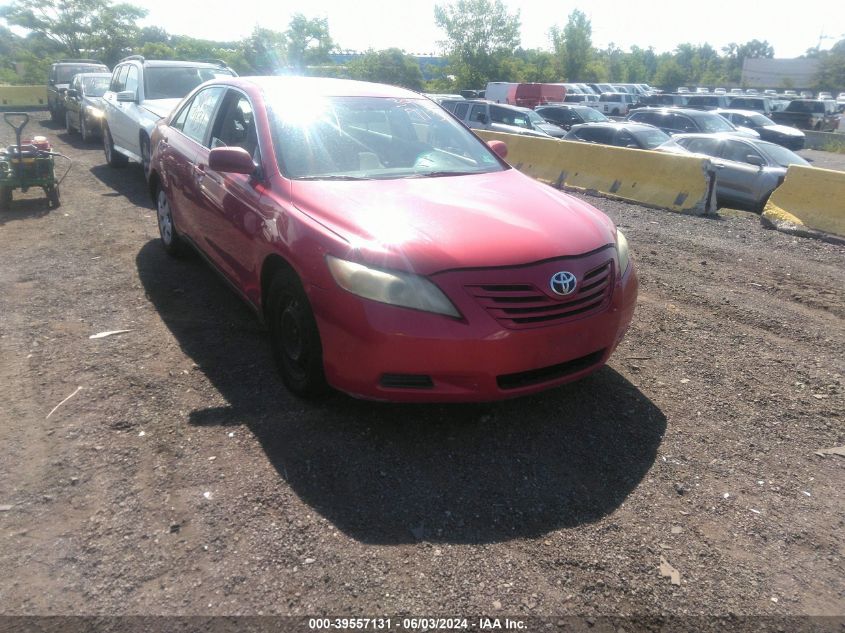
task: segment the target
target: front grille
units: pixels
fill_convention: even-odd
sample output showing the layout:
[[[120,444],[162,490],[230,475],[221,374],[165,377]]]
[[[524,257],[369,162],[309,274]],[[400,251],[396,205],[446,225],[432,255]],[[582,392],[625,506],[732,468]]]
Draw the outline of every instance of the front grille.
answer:
[[[603,264],[589,271],[580,278],[575,292],[565,296],[553,296],[541,290],[532,283],[512,284],[493,284],[465,285],[468,292],[476,298],[489,314],[505,327],[515,329],[553,325],[596,313],[604,309],[609,301],[613,282],[613,261],[609,260]]]
[[[537,369],[516,373],[498,376],[497,383],[500,389],[507,390],[530,386],[554,380],[585,370],[599,362],[605,353],[604,349],[591,354],[569,361],[555,365]]]

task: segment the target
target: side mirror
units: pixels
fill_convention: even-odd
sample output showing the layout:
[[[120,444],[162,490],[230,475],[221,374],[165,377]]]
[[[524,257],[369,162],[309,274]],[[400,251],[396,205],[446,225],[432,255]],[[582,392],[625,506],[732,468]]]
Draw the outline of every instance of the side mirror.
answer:
[[[78,94],[77,90],[75,89],[67,89],[66,93],[68,97],[73,98],[77,98]]]
[[[209,150],[208,167],[212,170],[225,173],[235,173],[249,175],[253,174],[257,168],[251,156],[245,149],[238,147],[219,147]]]
[[[748,154],[746,157],[746,163],[753,165],[760,167],[764,167],[764,163],[763,159],[759,155],[753,154]]]
[[[490,140],[487,144],[495,154],[497,154],[500,158],[505,159],[507,156],[508,150],[507,145],[503,141],[497,140]]]
[[[128,90],[126,91],[118,92],[115,99],[119,102],[137,102],[137,95],[135,91]]]

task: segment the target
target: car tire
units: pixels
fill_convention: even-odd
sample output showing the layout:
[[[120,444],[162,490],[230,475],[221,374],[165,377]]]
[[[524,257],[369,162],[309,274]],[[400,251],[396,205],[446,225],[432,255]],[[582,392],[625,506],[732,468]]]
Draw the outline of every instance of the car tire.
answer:
[[[309,301],[300,281],[292,271],[285,271],[277,274],[270,285],[267,315],[273,354],[282,379],[288,390],[297,396],[305,398],[314,398],[325,392],[327,388],[322,361],[322,347],[319,333]]]
[[[65,113],[65,125],[66,131],[69,135],[73,133],[73,127],[71,123],[71,114],[68,110]]]
[[[6,211],[10,209],[12,200],[13,192],[13,188],[6,186],[2,186],[0,189],[0,211]]]
[[[142,160],[142,165],[145,178],[149,183],[151,167],[151,157],[150,140],[146,135],[142,135],[140,142],[140,152]]]
[[[86,143],[91,141],[92,136],[90,131],[88,128],[85,115],[80,111],[79,120],[79,129],[82,141]]]
[[[60,113],[56,108],[52,107],[49,108],[50,112],[51,121],[54,123],[60,123]]]
[[[156,210],[159,233],[165,251],[170,255],[178,258],[184,255],[186,249],[184,243],[176,229],[172,213],[172,208],[168,197],[164,189],[160,185],[156,187]]]
[[[106,161],[109,166],[117,168],[125,166],[129,160],[126,157],[115,150],[113,140],[107,125],[104,124],[103,129],[103,144]]]

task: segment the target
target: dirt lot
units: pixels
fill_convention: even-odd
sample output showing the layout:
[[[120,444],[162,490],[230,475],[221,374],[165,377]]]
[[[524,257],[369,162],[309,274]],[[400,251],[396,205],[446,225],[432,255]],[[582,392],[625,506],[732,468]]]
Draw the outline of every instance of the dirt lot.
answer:
[[[163,253],[138,165],[117,171],[105,166],[101,149],[69,137],[40,118],[28,131],[46,134],[76,162],[63,187],[63,207],[50,211],[35,192],[0,218],[0,559],[0,614],[93,614],[628,615],[632,614],[845,615],[845,457],[814,455],[815,450],[844,445],[845,248],[761,229],[757,217],[742,213],[706,220],[591,198],[627,232],[639,270],[641,290],[634,326],[607,368],[576,384],[517,401],[473,406],[400,406],[360,402],[338,394],[314,405],[288,397],[273,368],[265,335],[251,313],[198,258],[175,262]],[[679,586],[660,574],[661,557],[681,574]],[[130,332],[92,341],[90,334],[121,328]]]

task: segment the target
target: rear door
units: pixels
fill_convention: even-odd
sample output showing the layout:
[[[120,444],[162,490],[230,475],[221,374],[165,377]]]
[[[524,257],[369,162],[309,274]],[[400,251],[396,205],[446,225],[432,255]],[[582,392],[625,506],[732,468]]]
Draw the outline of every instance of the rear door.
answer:
[[[203,173],[198,167],[199,160],[207,163],[208,139],[213,115],[226,88],[215,86],[198,92],[175,116],[159,148],[166,177],[175,224],[180,231],[189,235],[197,245],[209,255],[207,241],[214,228],[208,221],[200,187]]]
[[[759,166],[748,163],[748,155],[754,155],[766,165],[767,161],[755,148],[745,142],[734,140],[725,140],[721,142],[720,154],[724,167],[720,170],[717,178],[720,186],[720,194],[724,191],[724,195],[736,201],[755,206],[760,200],[762,195],[761,190],[763,182],[763,172]]]

